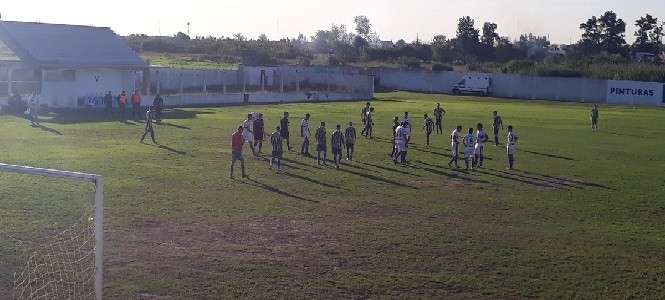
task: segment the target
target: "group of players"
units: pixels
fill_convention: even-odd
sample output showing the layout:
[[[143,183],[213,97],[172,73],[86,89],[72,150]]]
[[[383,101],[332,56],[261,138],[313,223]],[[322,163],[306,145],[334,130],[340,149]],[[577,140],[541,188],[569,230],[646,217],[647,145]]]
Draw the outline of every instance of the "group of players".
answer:
[[[247,142],[253,155],[257,155],[261,152],[265,136],[263,114],[249,113],[247,118],[232,136],[232,160],[230,168],[230,177],[233,178],[235,161],[240,161],[242,170],[242,176],[246,177],[242,147]],[[409,145],[413,124],[407,111],[402,119],[395,117],[393,123],[391,152],[390,156],[395,164],[406,164]],[[474,135],[474,128],[469,128],[468,133],[461,138],[461,142],[466,148],[464,154],[466,169],[482,168],[484,157],[484,144],[489,141],[489,135],[485,132],[482,123],[476,125],[477,131]],[[344,148],[346,148],[346,160],[353,160],[354,149],[357,136],[353,122],[349,122],[348,126],[343,132],[340,125],[336,126],[330,137],[330,141],[335,169],[340,167]],[[283,143],[286,142],[287,149],[291,152],[289,125],[290,127],[289,112],[285,112],[280,121],[280,125],[275,127],[275,131],[268,135],[272,150],[269,168],[276,164],[277,169],[281,169],[281,160],[283,153]],[[437,135],[443,135],[443,117],[446,112],[438,102],[434,112],[435,122],[425,113],[423,126],[426,136],[426,145],[430,146],[430,136],[436,127]],[[317,165],[327,165],[327,132],[325,122],[321,122],[314,135],[316,143],[317,159]],[[374,109],[368,101],[361,111],[361,121],[363,125],[361,135],[368,139],[372,139]],[[310,114],[306,114],[300,125],[300,135],[303,140],[299,154],[310,157],[309,148],[311,135],[310,128]],[[451,134],[452,158],[448,164],[451,168],[453,164],[458,168],[460,137],[463,127],[459,124]],[[507,149],[509,169],[513,169],[515,146],[518,137],[513,130],[513,126],[509,124]],[[494,145],[498,147],[499,133],[503,128],[503,122],[497,111],[493,111],[493,123]]]

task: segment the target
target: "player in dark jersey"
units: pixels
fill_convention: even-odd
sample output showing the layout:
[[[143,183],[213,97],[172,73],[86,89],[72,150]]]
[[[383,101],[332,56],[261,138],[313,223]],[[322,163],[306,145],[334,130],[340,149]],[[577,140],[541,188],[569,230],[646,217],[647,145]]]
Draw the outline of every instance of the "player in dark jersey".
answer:
[[[262,146],[262,142],[265,136],[263,114],[259,112],[258,117],[258,118],[253,121],[254,145],[255,149],[258,143],[258,153],[261,153]]]
[[[498,115],[497,111],[493,111],[493,129],[495,146],[499,146],[499,131],[503,129],[503,127],[502,118]]]
[[[441,134],[442,136],[443,132],[442,125],[443,120],[442,119],[446,112],[440,104],[441,103],[437,103],[437,107],[434,110],[435,119],[435,123],[437,131],[437,135]]]
[[[432,120],[427,114],[423,114],[425,119],[423,128],[425,129],[426,139],[426,145],[429,146],[430,146],[430,135],[432,134],[434,125]]]
[[[327,165],[326,160],[327,152],[326,139],[326,135],[325,122],[321,122],[320,127],[318,127],[315,134],[315,138],[317,142],[317,164],[320,165],[321,163],[321,154],[323,151],[323,165]]]
[[[352,160],[353,158],[354,150],[354,146],[356,138],[356,130],[352,122],[349,122],[349,126],[346,128],[345,133],[345,139],[346,143],[347,155],[346,159],[348,160]]]
[[[367,114],[370,110],[370,102],[366,102],[366,106],[362,108],[361,113],[361,121],[363,125],[363,130],[361,131],[361,135],[365,136],[366,131],[367,129],[366,124],[366,120]]]
[[[283,146],[282,139],[280,131],[280,126],[277,126],[275,132],[272,133],[270,137],[270,141],[272,146],[272,151],[271,155],[270,166],[269,168],[271,169],[275,160],[277,161],[277,169],[279,170],[281,167],[281,159],[283,152]]]
[[[335,168],[339,170],[339,164],[341,164],[342,154],[343,149],[345,140],[344,135],[341,131],[341,126],[336,124],[336,129],[331,135],[331,145],[333,157],[333,160],[335,164]]]
[[[292,148],[290,145],[289,140],[289,131],[288,127],[290,122],[289,121],[289,112],[284,112],[284,116],[280,119],[280,134],[283,139],[286,140],[287,147],[290,152]]]
[[[372,134],[374,122],[373,124],[373,114],[374,108],[372,107],[370,107],[366,117],[365,124],[365,137],[371,139],[372,139]]]

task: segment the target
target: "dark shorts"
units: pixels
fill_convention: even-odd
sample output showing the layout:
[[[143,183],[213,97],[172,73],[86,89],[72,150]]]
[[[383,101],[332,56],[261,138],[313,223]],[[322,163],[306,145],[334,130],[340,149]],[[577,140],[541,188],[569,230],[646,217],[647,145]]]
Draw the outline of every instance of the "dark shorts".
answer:
[[[494,135],[498,135],[499,133],[499,128],[498,126],[493,128]]]
[[[336,155],[342,155],[342,148],[337,148],[333,147],[332,150],[332,154],[334,155],[338,154]]]
[[[598,118],[592,118],[592,120],[591,120],[593,125],[597,125],[598,123]]]
[[[263,131],[254,131],[254,137],[255,141],[262,141],[264,139],[264,135]]]
[[[352,149],[354,148],[354,143],[348,143],[347,141],[346,146],[347,148]]]
[[[327,151],[326,145],[317,145],[317,151]]]
[[[442,123],[442,119],[437,118],[435,121],[435,125],[441,125]]]
[[[272,156],[275,157],[282,157],[283,152],[281,151],[280,151],[274,150],[276,151],[272,151]]]
[[[235,162],[237,160],[241,160],[239,161],[244,162],[244,159],[241,152],[235,153],[237,152],[232,152],[232,161]]]
[[[289,131],[287,130],[281,130],[280,132],[280,136],[284,139],[289,139]]]

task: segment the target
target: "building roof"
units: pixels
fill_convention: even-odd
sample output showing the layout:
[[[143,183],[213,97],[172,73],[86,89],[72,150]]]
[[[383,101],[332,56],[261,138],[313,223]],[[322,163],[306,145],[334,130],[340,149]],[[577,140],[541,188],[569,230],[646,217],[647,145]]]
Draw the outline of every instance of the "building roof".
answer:
[[[110,28],[86,26],[53,24],[5,21],[0,21],[0,39],[20,60],[22,65],[32,67],[59,67],[131,69],[141,69],[148,68],[148,64],[140,57],[116,34]]]

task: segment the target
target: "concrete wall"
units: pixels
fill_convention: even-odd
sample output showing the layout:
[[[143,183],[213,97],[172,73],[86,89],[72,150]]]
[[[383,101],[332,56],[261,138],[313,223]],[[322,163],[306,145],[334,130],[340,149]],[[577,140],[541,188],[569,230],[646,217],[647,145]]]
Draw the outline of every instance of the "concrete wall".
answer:
[[[507,98],[548,100],[582,102],[642,105],[664,105],[663,100],[665,96],[663,89],[663,85],[659,83],[621,82],[624,87],[632,86],[636,89],[646,89],[653,90],[655,95],[649,99],[642,96],[635,96],[620,100],[615,98],[610,101],[609,87],[614,81],[584,78],[569,78],[524,76],[513,74],[500,74],[440,72],[417,70],[405,70],[397,69],[377,68],[371,71],[376,75],[376,81],[382,86],[393,89],[435,93],[451,93],[453,85],[457,83],[463,76],[475,76],[480,75],[492,77],[494,96]]]
[[[249,95],[248,101],[245,101],[243,94],[211,94],[205,95],[197,94],[193,95],[167,96],[163,97],[166,106],[172,106],[216,105],[246,103],[250,104],[255,103],[281,103],[304,102],[339,101],[347,101],[366,100],[371,99],[370,95],[362,93],[285,93],[281,94],[271,93],[257,93]]]
[[[608,81],[607,86],[607,103],[616,104],[642,105],[657,106],[665,106],[665,85],[661,83],[622,81]]]

